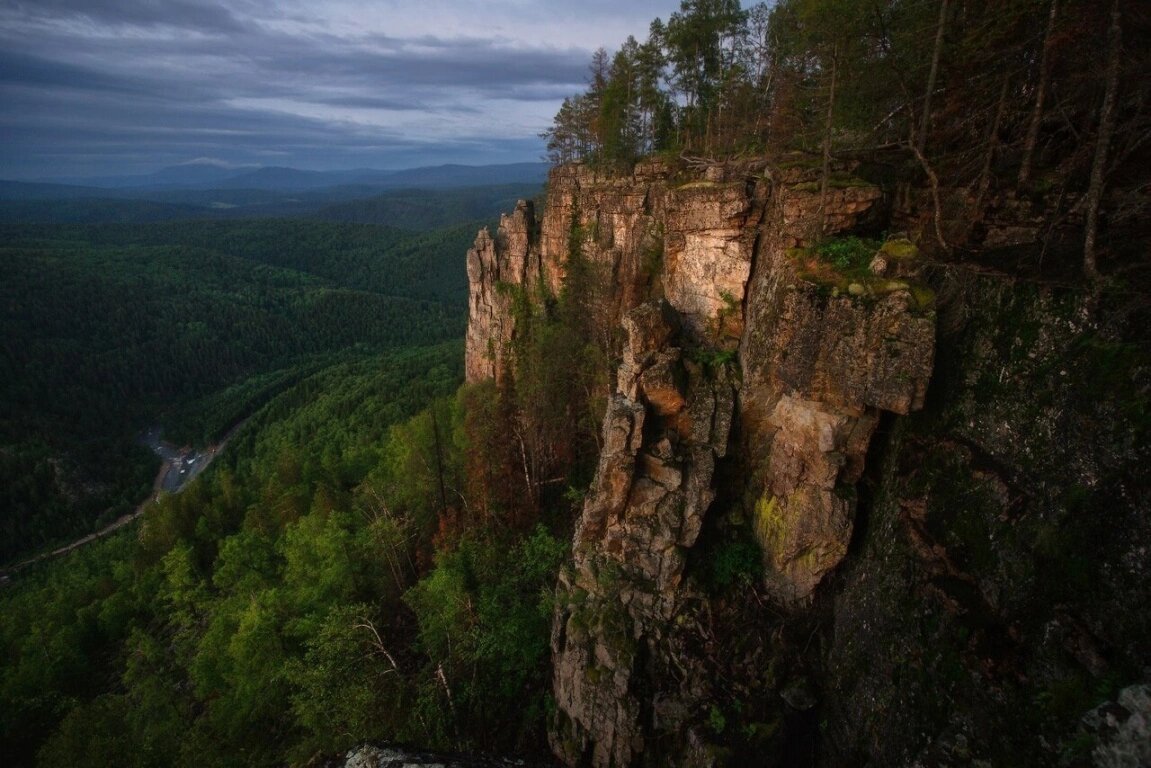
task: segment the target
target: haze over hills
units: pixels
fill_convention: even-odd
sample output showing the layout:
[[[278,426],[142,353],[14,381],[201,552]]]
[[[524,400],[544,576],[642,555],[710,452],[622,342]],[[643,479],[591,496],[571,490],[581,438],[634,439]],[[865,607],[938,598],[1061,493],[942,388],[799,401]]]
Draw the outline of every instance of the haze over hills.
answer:
[[[446,217],[433,212],[442,206],[452,208],[449,220],[459,215],[479,219],[492,217],[514,205],[516,198],[533,196],[546,180],[547,165],[540,162],[490,166],[447,165],[391,171],[360,169],[348,171],[309,171],[284,167],[241,168],[195,165],[170,167],[145,176],[87,179],[85,183],[0,181],[0,222],[142,222],[179,219],[305,216],[372,223],[391,223],[394,215],[411,207],[397,204],[397,198],[419,197],[420,222],[407,228],[423,228],[430,218],[441,221]],[[379,206],[362,202],[381,197]],[[328,216],[328,207],[345,206]],[[345,205],[358,200],[353,212]]]
[[[42,184],[28,183],[29,187],[41,187],[45,184],[98,189],[103,197],[108,190],[221,189],[301,190],[343,186],[362,186],[382,188],[421,187],[454,187],[511,183],[542,183],[546,178],[548,164],[542,161],[496,165],[471,165],[451,164],[395,170],[359,169],[332,171],[317,171],[275,166],[249,166],[227,167],[218,165],[193,163],[166,167],[150,174],[96,177],[73,177],[46,179]],[[23,182],[4,182],[6,192],[8,186]]]

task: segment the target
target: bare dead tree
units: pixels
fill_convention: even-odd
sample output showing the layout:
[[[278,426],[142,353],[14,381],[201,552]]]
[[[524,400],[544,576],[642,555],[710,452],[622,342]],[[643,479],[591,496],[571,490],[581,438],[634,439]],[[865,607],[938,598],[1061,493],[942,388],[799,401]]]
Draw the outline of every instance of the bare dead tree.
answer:
[[[1092,282],[1098,279],[1096,246],[1099,212],[1104,186],[1108,151],[1114,129],[1116,105],[1121,64],[1122,32],[1121,0],[1113,0],[1110,15],[1109,42],[1104,94],[1097,133],[1094,158],[1086,201],[1084,252],[1084,273]]]
[[[940,13],[937,25],[936,35],[926,89],[924,97],[920,128],[916,145],[917,155],[921,155],[925,151],[930,119],[931,102],[937,79],[943,44],[949,5],[949,0],[941,0]]]
[[[908,124],[911,132],[908,144],[929,181],[933,204],[934,234],[939,245],[945,252],[950,253],[951,249],[944,235],[942,227],[942,207],[938,176],[933,167],[919,147],[919,143],[915,134],[914,119]]]
[[[1017,181],[1019,186],[1023,186],[1029,181],[1033,163],[1033,158],[1044,111],[1044,106],[1050,73],[1050,49],[1056,23],[1058,8],[1058,0],[1051,0],[1047,23],[1042,44],[1039,66],[1039,79],[1023,147],[1023,155]]]
[[[372,655],[382,655],[389,663],[392,668],[383,674],[399,673],[399,668],[394,658],[386,648],[378,631],[373,622],[366,618],[362,618],[359,623],[355,624],[354,628],[366,630],[371,636],[369,643],[372,649]]]
[[[1005,111],[1010,77],[1010,71],[1005,71],[1002,82],[996,111],[987,141],[982,165],[976,186],[977,194],[975,203],[972,207],[974,216],[982,216],[983,205],[991,180],[991,167],[995,153],[999,145],[999,135]]]
[[[838,45],[832,49],[831,62],[830,85],[826,115],[823,142],[819,209],[821,218],[821,234],[825,233],[827,220],[826,207],[826,201],[830,172],[832,132],[838,68]]]

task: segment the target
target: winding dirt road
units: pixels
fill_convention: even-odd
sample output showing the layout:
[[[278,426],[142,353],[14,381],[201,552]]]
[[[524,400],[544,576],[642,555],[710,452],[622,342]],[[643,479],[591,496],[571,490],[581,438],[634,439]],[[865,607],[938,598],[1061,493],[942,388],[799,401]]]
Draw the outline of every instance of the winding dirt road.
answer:
[[[156,439],[148,442],[149,447],[164,459],[163,463],[154,481],[152,493],[133,512],[123,515],[101,529],[48,552],[43,553],[0,570],[0,584],[7,584],[11,575],[40,562],[60,556],[107,536],[139,518],[151,504],[157,500],[161,493],[179,493],[188,482],[205,469],[220,454],[237,431],[248,422],[246,418],[231,428],[220,442],[201,452],[177,448]]]

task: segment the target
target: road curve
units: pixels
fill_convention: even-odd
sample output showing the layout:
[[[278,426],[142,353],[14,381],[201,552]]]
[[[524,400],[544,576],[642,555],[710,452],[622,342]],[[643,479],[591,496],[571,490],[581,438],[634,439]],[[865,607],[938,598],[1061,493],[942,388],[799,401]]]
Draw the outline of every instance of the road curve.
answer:
[[[133,512],[123,515],[104,527],[51,551],[43,553],[0,570],[0,585],[8,583],[10,576],[34,564],[63,555],[110,534],[139,518],[149,506],[158,499],[161,493],[178,493],[192,479],[203,471],[223,450],[234,435],[249,420],[245,419],[232,427],[218,443],[201,452],[180,450],[157,441],[148,445],[164,459],[163,463],[154,480],[152,493]],[[174,482],[170,475],[177,476]]]

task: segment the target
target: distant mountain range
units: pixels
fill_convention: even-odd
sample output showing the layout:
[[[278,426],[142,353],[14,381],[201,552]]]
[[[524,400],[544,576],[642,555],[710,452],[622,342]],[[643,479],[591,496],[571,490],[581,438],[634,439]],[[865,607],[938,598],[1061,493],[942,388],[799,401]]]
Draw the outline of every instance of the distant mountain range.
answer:
[[[165,220],[304,216],[342,221],[376,223],[418,229],[437,225],[448,211],[456,218],[488,218],[514,206],[516,198],[535,196],[546,179],[548,165],[543,162],[484,166],[447,165],[394,171],[364,170],[321,172],[278,167],[231,168],[207,165],[174,166],[149,175],[85,179],[85,183],[0,181],[0,222],[138,223]]]
[[[227,167],[205,164],[187,164],[168,167],[145,175],[50,179],[43,186],[61,186],[103,190],[106,197],[106,190],[219,189],[250,189],[282,192],[308,190],[345,186],[371,187],[375,189],[418,188],[446,188],[513,183],[544,183],[549,165],[545,163],[534,162],[497,165],[475,166],[455,164],[399,170],[360,169],[336,171],[310,171],[284,167]],[[4,186],[20,182],[3,182]]]

